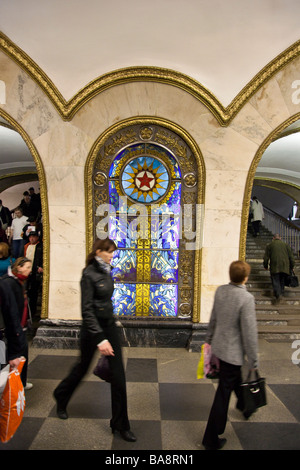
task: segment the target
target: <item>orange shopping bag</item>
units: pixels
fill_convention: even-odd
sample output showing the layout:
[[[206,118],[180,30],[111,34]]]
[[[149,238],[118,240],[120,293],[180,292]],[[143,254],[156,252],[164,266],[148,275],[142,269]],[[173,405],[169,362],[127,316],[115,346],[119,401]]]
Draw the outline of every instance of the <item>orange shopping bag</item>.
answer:
[[[25,399],[24,388],[20,377],[25,361],[23,357],[17,369],[11,369],[7,376],[7,381],[0,400],[0,440],[4,443],[8,442],[13,436],[17,430],[22,420],[25,408]]]

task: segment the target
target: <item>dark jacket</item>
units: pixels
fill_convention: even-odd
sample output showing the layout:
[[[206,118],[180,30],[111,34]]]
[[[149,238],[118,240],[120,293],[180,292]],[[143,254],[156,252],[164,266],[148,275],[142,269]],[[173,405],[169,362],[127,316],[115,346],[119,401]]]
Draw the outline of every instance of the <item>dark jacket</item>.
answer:
[[[32,271],[31,276],[36,277],[38,268],[41,267],[42,269],[43,265],[43,243],[38,241],[36,245],[34,257],[32,265]],[[24,256],[26,256],[27,249],[30,244],[31,243],[27,243],[24,247]]]
[[[270,264],[270,274],[283,273],[289,274],[294,267],[295,262],[293,254],[291,248],[285,243],[279,239],[274,239],[271,243],[267,245],[264,256],[263,264],[265,269],[268,269],[268,265]]]
[[[114,290],[114,282],[109,272],[108,274],[96,260],[95,260],[83,270],[81,281],[81,296],[82,328],[86,330],[92,335],[96,337],[98,343],[106,338],[103,328],[114,323],[113,311],[113,307],[111,298]]]
[[[7,346],[8,360],[12,360],[23,355],[26,344],[26,338],[21,323],[24,307],[24,293],[23,288],[19,280],[12,275],[6,274],[0,278],[0,293],[1,309],[5,326],[5,336],[7,340]]]

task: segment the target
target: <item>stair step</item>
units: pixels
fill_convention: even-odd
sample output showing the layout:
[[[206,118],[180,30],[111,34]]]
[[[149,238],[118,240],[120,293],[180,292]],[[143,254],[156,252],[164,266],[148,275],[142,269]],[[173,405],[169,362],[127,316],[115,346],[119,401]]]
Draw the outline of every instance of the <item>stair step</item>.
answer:
[[[251,273],[247,285],[247,290],[254,295],[257,319],[258,332],[259,336],[271,340],[275,340],[300,339],[300,288],[285,288],[285,295],[282,299],[279,304],[274,304],[274,299],[272,285],[269,271],[264,269],[263,264],[263,258],[267,244],[272,241],[273,235],[266,229],[263,226],[259,237],[254,238],[251,233],[247,233],[246,248],[246,260],[251,266]],[[296,275],[299,270],[300,264],[300,260],[296,258],[295,269]]]
[[[299,327],[291,326],[283,326],[277,325],[273,326],[267,325],[258,326],[258,334],[259,338],[262,338],[269,341],[293,341],[300,338],[300,331]]]
[[[294,326],[299,328],[300,326],[300,315],[291,315],[271,314],[267,315],[261,314],[257,314],[257,321],[258,327],[263,326],[269,325],[272,326],[279,326],[277,325],[284,326]]]

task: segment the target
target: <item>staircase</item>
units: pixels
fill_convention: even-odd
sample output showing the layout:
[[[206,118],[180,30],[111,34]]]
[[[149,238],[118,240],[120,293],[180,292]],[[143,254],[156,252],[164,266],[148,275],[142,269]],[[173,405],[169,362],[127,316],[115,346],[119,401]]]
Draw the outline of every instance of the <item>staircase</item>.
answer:
[[[274,305],[274,298],[270,275],[269,271],[265,270],[263,266],[263,258],[266,245],[271,242],[273,235],[265,228],[261,226],[261,235],[255,238],[248,230],[246,246],[246,260],[251,266],[251,273],[247,284],[247,288],[255,297],[257,320],[259,337],[277,340],[289,340],[300,339],[300,286],[297,288],[285,288],[285,294],[279,304]],[[300,279],[300,260],[295,258],[296,262],[295,267],[295,272]]]

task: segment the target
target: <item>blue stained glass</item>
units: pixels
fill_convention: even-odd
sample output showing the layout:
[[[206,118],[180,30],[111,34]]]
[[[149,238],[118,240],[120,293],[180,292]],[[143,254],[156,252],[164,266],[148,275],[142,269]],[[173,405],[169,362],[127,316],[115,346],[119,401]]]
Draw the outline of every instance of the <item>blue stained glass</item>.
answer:
[[[109,204],[110,204],[116,209],[114,210],[119,210],[120,201],[119,200],[119,194],[116,185],[117,184],[113,181],[109,181]]]
[[[136,158],[130,161],[125,167],[122,174],[122,184],[125,194],[132,199],[140,203],[151,203],[160,199],[167,191],[169,184],[169,174],[164,164],[158,160],[152,157],[147,157],[145,156]]]
[[[112,276],[115,281],[123,281],[127,282],[132,281],[136,281],[136,252],[132,250],[116,250],[113,257],[112,264],[113,269],[112,270]]]
[[[178,163],[174,157],[168,150],[163,147],[158,146],[160,145],[151,144],[147,143],[149,144],[146,144],[145,151],[149,154],[155,155],[159,152],[160,156],[160,158],[163,154],[170,163],[171,163],[172,171],[172,177],[175,178],[181,178],[181,172]]]
[[[119,152],[110,168],[109,177],[109,203],[111,207],[109,221],[109,235],[116,243],[119,249],[114,253],[112,276],[116,282],[113,296],[114,314],[119,315],[136,315],[136,302],[141,302],[140,293],[136,297],[137,281],[137,267],[136,263],[137,251],[136,224],[137,214],[130,215],[130,205],[133,201],[138,203],[151,204],[151,212],[147,216],[151,230],[147,235],[151,240],[151,250],[150,298],[145,299],[146,305],[150,305],[149,315],[169,317],[176,317],[177,313],[178,291],[178,252],[180,236],[181,194],[181,173],[179,165],[173,155],[167,149],[156,144],[140,143],[133,144]]]
[[[127,157],[127,156],[132,154],[132,152],[136,152],[141,154],[145,152],[145,144],[136,144],[128,147],[121,151],[116,157],[113,162],[110,169],[109,176],[111,178],[118,178],[123,164],[123,159],[124,161]]]
[[[114,314],[121,316],[124,315],[135,315],[136,309],[135,304],[136,306],[136,284],[117,284],[116,282],[114,292],[112,297],[112,301],[114,310]]]
[[[179,249],[180,229],[180,217],[173,217],[168,214],[159,215],[151,215],[151,248],[174,249]]]
[[[174,186],[174,190],[166,202],[174,212],[178,214],[180,213],[181,195],[181,183],[179,182],[175,182]]]
[[[132,224],[132,217],[126,216],[127,217],[112,216],[109,220],[109,234],[110,238],[114,240],[118,247],[119,248],[136,248],[137,244],[137,237],[135,237],[135,231],[134,224]]]
[[[178,283],[178,251],[152,251],[151,254],[151,282],[155,282]]]
[[[169,316],[176,317],[177,315],[178,285],[163,284],[159,285],[150,284],[150,302],[149,315],[169,317]]]

